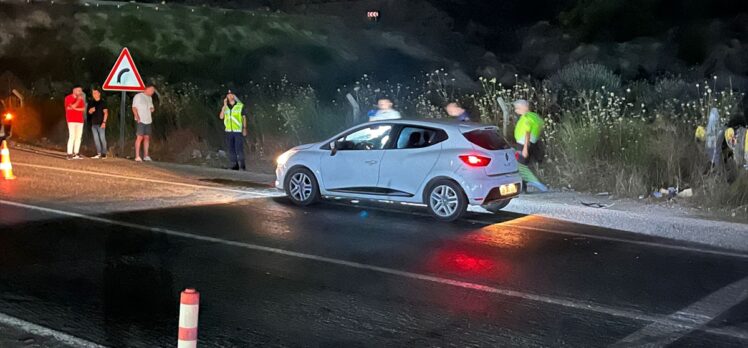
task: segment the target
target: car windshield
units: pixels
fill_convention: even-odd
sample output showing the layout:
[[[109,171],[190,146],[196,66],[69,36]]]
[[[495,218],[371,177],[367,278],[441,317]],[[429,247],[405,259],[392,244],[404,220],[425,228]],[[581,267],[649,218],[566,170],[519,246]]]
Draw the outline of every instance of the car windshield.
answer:
[[[487,150],[496,150],[509,149],[510,146],[496,128],[490,128],[488,129],[480,129],[471,131],[463,134],[467,140],[474,144]]]

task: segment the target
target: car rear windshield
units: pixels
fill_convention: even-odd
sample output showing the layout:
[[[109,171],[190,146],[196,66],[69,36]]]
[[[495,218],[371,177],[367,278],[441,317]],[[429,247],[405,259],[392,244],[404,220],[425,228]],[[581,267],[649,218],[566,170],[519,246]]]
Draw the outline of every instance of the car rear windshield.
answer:
[[[499,134],[498,129],[478,129],[463,134],[467,140],[476,145],[485,149],[490,150],[496,150],[509,149],[510,147],[501,134]]]

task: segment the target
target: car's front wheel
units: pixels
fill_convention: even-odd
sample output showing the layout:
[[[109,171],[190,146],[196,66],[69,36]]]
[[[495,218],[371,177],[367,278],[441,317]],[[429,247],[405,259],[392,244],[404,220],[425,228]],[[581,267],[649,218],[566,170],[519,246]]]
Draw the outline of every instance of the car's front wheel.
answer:
[[[284,186],[286,195],[294,203],[301,206],[306,206],[314,203],[318,201],[320,196],[318,184],[315,177],[312,172],[305,168],[293,168],[286,176]]]
[[[468,203],[465,195],[462,189],[457,183],[446,179],[436,181],[431,185],[426,197],[428,208],[431,214],[438,219],[444,221],[454,221],[460,218],[466,212]]]

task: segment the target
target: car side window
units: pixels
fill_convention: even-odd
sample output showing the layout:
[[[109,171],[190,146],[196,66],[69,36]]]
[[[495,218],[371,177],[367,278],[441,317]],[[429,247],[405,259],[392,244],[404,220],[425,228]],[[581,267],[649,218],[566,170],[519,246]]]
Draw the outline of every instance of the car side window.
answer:
[[[430,146],[440,142],[446,139],[446,135],[443,131],[432,129],[416,127],[404,127],[400,132],[396,145],[396,149],[404,149],[421,148]]]
[[[388,125],[376,125],[369,127],[360,129],[337,140],[337,150],[341,151],[354,150],[379,150],[384,148],[389,141],[392,126]]]

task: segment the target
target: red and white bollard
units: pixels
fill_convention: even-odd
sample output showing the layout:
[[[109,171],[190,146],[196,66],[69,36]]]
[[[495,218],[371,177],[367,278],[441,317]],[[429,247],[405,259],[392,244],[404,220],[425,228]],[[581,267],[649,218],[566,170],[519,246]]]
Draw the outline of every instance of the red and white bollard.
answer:
[[[180,302],[179,328],[178,337],[178,348],[195,348],[197,344],[198,313],[199,309],[199,293],[194,289],[188,288],[181,293]]]

